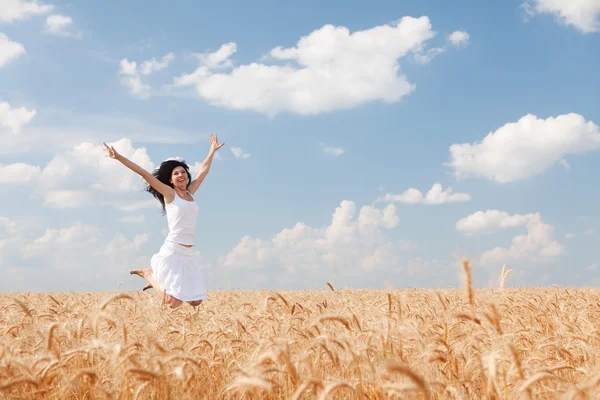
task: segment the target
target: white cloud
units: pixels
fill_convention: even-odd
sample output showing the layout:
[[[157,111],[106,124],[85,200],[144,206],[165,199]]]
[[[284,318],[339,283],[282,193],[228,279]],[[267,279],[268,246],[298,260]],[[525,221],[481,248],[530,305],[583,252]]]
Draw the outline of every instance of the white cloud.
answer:
[[[519,215],[520,214],[511,215],[506,212],[502,212],[497,210],[488,210],[484,211],[478,211],[458,221],[456,225],[456,229],[467,234],[482,234],[491,233],[503,229],[513,228],[521,226],[525,224],[535,216],[535,214]]]
[[[44,197],[44,205],[50,207],[61,209],[73,208],[77,208],[92,204],[93,198],[87,190],[48,190],[43,193]]]
[[[236,43],[231,42],[222,45],[216,52],[210,53],[202,53],[196,54],[200,62],[204,66],[209,69],[214,69],[232,67],[233,65],[229,58],[237,51],[237,47]]]
[[[56,155],[43,167],[20,163],[1,166],[3,172],[7,172],[6,183],[33,183],[34,192],[42,195],[46,206],[58,208],[75,208],[87,205],[108,205],[124,211],[134,211],[144,208],[154,208],[159,207],[158,201],[152,198],[152,202],[148,198],[152,196],[147,193],[140,193],[144,186],[144,182],[141,177],[115,160],[106,157],[101,143],[83,142],[70,150]],[[135,148],[130,139],[124,138],[117,141],[107,143],[113,145],[118,152],[150,172],[154,170],[155,165],[149,157],[145,148]]]
[[[453,189],[449,187],[445,191],[440,183],[435,183],[428,192],[424,195],[417,189],[411,187],[401,194],[393,194],[389,193],[384,196],[379,197],[375,202],[394,202],[412,204],[425,204],[436,205],[451,202],[466,202],[471,200],[471,196],[466,193],[453,193]]]
[[[525,226],[527,230],[526,234],[513,237],[510,248],[496,247],[483,253],[480,258],[481,265],[496,265],[505,263],[528,262],[548,262],[565,253],[564,246],[556,242],[553,238],[553,227],[543,222],[539,213],[532,213],[524,215],[517,214],[513,215],[496,210],[487,210],[474,213],[458,221],[456,225],[456,229],[470,235],[478,233],[490,233],[500,230]]]
[[[452,44],[457,47],[466,46],[468,43],[470,36],[467,32],[463,31],[456,31],[451,34],[448,37]]]
[[[54,6],[50,4],[37,3],[37,1],[11,0],[0,0],[0,22],[9,23],[15,21],[26,19],[32,16],[45,14],[53,10]]]
[[[584,232],[585,235],[593,235],[597,232],[593,229],[586,229]]]
[[[139,250],[141,246],[147,242],[150,236],[150,233],[136,234],[130,242],[124,234],[118,233],[109,241],[104,249],[102,249],[104,253],[107,253],[111,255],[116,258],[118,258],[120,252],[121,254],[124,250],[131,251],[135,251]]]
[[[121,77],[120,80],[121,84],[129,89],[130,94],[135,97],[142,99],[146,99],[150,97],[150,86],[146,83],[142,83],[139,72],[137,70],[137,66],[136,61],[130,62],[126,59],[122,59],[120,62],[120,66],[121,68],[119,73]]]
[[[62,187],[66,188],[83,187],[98,189],[108,192],[119,192],[139,189],[141,178],[117,161],[106,157],[101,143],[96,144],[89,142],[84,142],[74,147],[66,153],[55,156],[44,168],[42,172],[42,180],[51,187]],[[112,143],[117,151],[150,172],[154,169],[154,165],[149,157],[145,148],[135,148],[129,139],[125,138]]]
[[[573,233],[567,233],[566,235],[565,233],[565,238],[567,239],[571,239],[575,237],[576,235]]]
[[[237,159],[246,159],[250,157],[250,154],[244,152],[242,148],[240,147],[233,146],[230,150]]]
[[[483,140],[475,143],[454,144],[449,147],[451,160],[447,165],[454,169],[456,178],[481,177],[503,183],[511,182],[537,175],[554,164],[559,162],[566,154],[574,155],[600,149],[600,130],[592,121],[586,122],[581,115],[571,113],[555,117],[550,117],[544,120],[530,114],[523,117],[514,123],[507,123],[494,132],[489,133]]]
[[[15,163],[13,164],[0,164],[0,184],[27,184],[38,179],[41,173],[40,167],[31,165],[24,163]]]
[[[4,34],[0,32],[0,68],[24,54],[26,53],[25,49],[23,45],[17,42],[12,41]]]
[[[142,99],[148,99],[151,95],[150,91],[151,91],[150,85],[142,81],[141,75],[148,76],[155,72],[160,71],[168,67],[171,62],[175,59],[175,55],[172,53],[168,53],[159,61],[154,58],[143,62],[138,71],[138,64],[134,61],[130,61],[126,58],[123,58],[120,63],[121,68],[118,73],[121,77],[121,84],[129,89],[129,93],[133,96]]]
[[[567,26],[571,25],[580,31],[585,34],[600,31],[600,1],[596,0],[526,0],[523,4],[526,11],[530,16],[534,16],[538,14],[549,14],[554,16],[558,23]]]
[[[169,64],[173,61],[175,57],[174,53],[170,52],[164,56],[159,62],[154,57],[150,60],[145,61],[141,64],[140,69],[141,74],[147,76],[155,72],[160,71],[167,68]]]
[[[141,75],[146,76],[146,77],[156,72],[167,68],[171,61],[175,58],[174,53],[167,53],[159,62],[154,58],[143,62],[138,69],[138,64],[134,61],[129,61],[126,57],[120,61],[120,68],[119,75],[121,76],[120,81],[122,85],[128,88],[131,95],[141,99],[148,99],[151,95],[151,88],[149,84],[142,82]]]
[[[48,228],[42,234],[23,228],[23,222],[0,217],[0,242],[5,243],[0,248],[0,262],[3,266],[3,278],[0,282],[0,290],[38,291],[77,290],[83,286],[92,290],[117,290],[120,281],[127,281],[129,287],[140,287],[144,283],[128,275],[131,268],[147,268],[150,255],[141,256],[139,253],[142,246],[148,242],[150,233],[135,234],[131,239],[119,233],[112,237],[99,227],[79,222],[56,228]],[[1,229],[4,222],[8,224],[10,231]]]
[[[441,54],[446,53],[448,46],[443,47],[437,47],[418,52],[414,56],[416,61],[421,64],[425,64],[430,63],[432,59]],[[456,31],[449,35],[448,34],[448,39],[451,44],[455,47],[467,47],[470,36],[467,32],[463,31]]]
[[[72,18],[68,16],[58,15],[51,15],[46,18],[45,28],[45,32],[51,34],[61,36],[73,36],[73,33],[67,29],[72,26],[73,22]]]
[[[417,62],[421,64],[426,64],[430,62],[436,56],[445,52],[446,48],[441,47],[437,47],[435,48],[431,48],[421,52],[415,53],[414,57]]]
[[[99,228],[84,224],[79,223],[60,229],[50,229],[49,227],[43,235],[25,246],[23,256],[25,259],[29,259],[39,254],[43,250],[49,250],[52,248],[63,247],[72,250],[79,248],[86,248],[97,243],[99,234],[101,231]]]
[[[128,223],[136,224],[143,223],[145,219],[144,215],[142,214],[135,216],[125,216],[119,219],[121,222]]]
[[[193,178],[194,177],[195,177],[199,171],[202,163],[198,161],[191,165],[189,167],[190,172]]]
[[[256,62],[234,67],[230,58],[237,49],[235,43],[227,43],[214,53],[206,53],[199,56],[201,64],[194,72],[174,78],[174,86],[195,86],[199,96],[220,107],[251,110],[271,116],[284,112],[311,115],[352,108],[365,103],[377,101],[396,103],[416,89],[401,72],[398,60],[410,54],[428,54],[424,44],[434,36],[428,16],[418,18],[404,17],[392,25],[383,25],[351,33],[347,27],[326,25],[304,36],[292,48],[274,47],[263,60],[272,60],[271,64]],[[216,68],[233,68],[229,71],[216,72]]]
[[[0,102],[0,127],[9,130],[9,132],[15,135],[21,131],[22,127],[30,123],[33,118],[36,114],[36,109],[29,110],[24,107],[15,108],[6,102]]]
[[[597,263],[593,263],[587,267],[586,266],[586,270],[596,272],[598,268],[598,264]]]
[[[345,153],[345,149],[340,147],[332,147],[322,143],[320,145],[322,150],[324,154],[329,155],[336,157],[343,155]]]
[[[300,222],[291,228],[287,228],[276,234],[270,240],[256,239],[246,236],[241,239],[238,245],[220,260],[220,265],[232,268],[246,268],[257,269],[272,267],[291,273],[300,271],[324,273],[328,270],[343,269],[345,275],[380,267],[394,268],[398,260],[399,254],[415,247],[414,243],[405,241],[391,241],[383,232],[398,226],[399,220],[395,206],[391,204],[383,209],[379,209],[369,206],[363,206],[356,217],[356,204],[351,201],[342,201],[333,214],[331,222],[328,226],[321,228],[314,228]]]

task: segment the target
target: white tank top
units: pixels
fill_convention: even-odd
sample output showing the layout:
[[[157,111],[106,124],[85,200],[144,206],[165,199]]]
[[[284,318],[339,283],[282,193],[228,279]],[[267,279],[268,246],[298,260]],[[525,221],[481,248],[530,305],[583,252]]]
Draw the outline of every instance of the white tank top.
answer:
[[[195,200],[191,201],[184,200],[175,193],[175,199],[170,203],[165,204],[166,214],[168,222],[169,232],[165,240],[176,243],[188,245],[194,245],[194,236],[197,214],[198,216],[198,206]]]

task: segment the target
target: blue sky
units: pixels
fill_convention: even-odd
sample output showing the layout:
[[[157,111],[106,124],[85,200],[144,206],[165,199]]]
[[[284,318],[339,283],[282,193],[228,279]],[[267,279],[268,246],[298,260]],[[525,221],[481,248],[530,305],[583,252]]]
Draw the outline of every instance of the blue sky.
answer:
[[[477,286],[496,286],[503,263],[513,270],[508,286],[589,285],[597,281],[600,220],[596,204],[600,189],[594,184],[600,146],[600,76],[600,3],[596,0],[581,0],[571,9],[565,1],[458,2],[422,1],[328,4],[316,1],[293,5],[281,2],[222,2],[210,5],[133,2],[44,3],[19,0],[0,0],[0,213],[0,290],[32,291],[136,289],[143,283],[127,271],[146,266],[165,238],[166,220],[134,174],[102,156],[101,141],[108,141],[148,169],[175,155],[194,165],[206,156],[210,131],[226,144],[196,196],[201,208],[196,241],[209,288],[322,288],[328,280],[338,287],[444,287],[461,285],[459,262],[465,256],[472,262]]]

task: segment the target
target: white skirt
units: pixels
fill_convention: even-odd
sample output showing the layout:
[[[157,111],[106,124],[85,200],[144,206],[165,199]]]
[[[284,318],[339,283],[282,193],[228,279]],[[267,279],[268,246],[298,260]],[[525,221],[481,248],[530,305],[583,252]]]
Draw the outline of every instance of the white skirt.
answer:
[[[161,247],[159,252],[153,255],[151,259],[151,265],[153,272],[153,277],[158,283],[161,289],[168,295],[182,301],[186,301],[203,300],[207,298],[207,293],[203,276],[194,248],[184,246],[171,242],[165,241]]]

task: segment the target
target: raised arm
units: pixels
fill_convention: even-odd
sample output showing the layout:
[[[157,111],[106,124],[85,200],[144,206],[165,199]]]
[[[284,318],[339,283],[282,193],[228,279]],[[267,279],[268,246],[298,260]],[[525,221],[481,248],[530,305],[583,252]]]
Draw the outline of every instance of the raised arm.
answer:
[[[164,196],[166,203],[172,202],[174,198],[174,189],[167,185],[161,182],[149,172],[132,161],[117,152],[113,146],[109,146],[105,143],[103,143],[106,153],[106,157],[115,159],[139,175],[145,180],[155,189]]]
[[[218,139],[216,135],[210,134],[209,138],[209,142],[211,146],[209,152],[207,156],[203,162],[196,176],[192,181],[188,189],[190,193],[194,194],[200,186],[203,181],[208,173],[209,172],[214,155],[225,143],[218,144]]]

